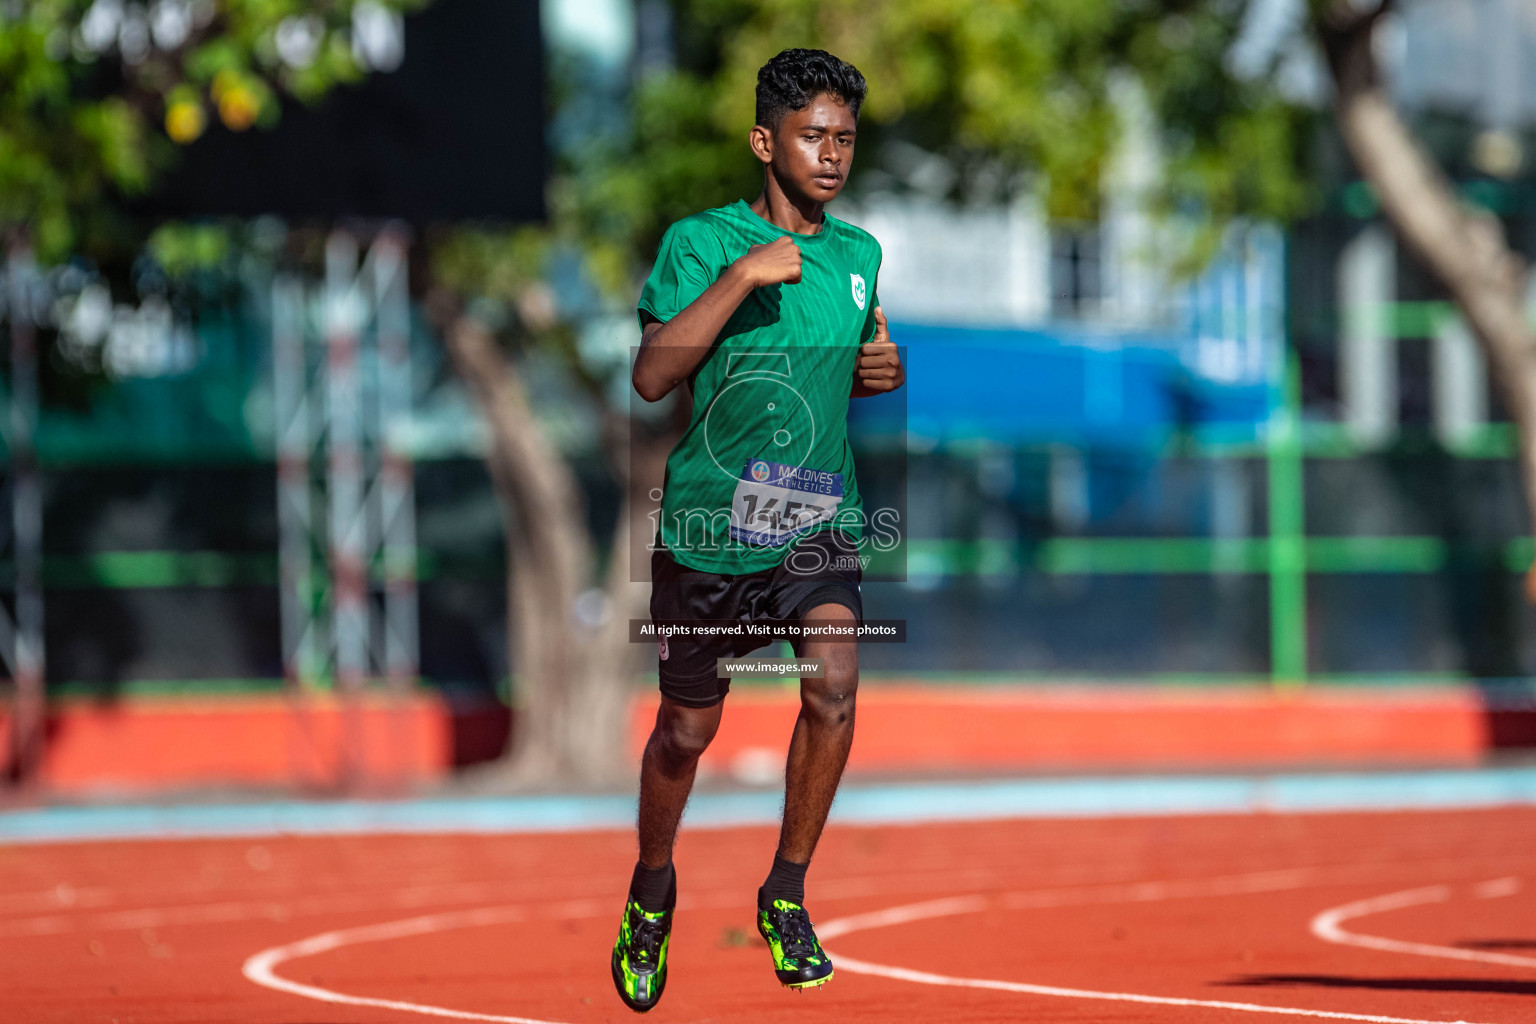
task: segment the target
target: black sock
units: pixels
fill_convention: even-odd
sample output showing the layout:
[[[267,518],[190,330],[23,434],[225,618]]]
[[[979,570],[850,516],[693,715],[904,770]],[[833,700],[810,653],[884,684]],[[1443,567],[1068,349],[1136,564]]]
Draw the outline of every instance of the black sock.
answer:
[[[802,906],[804,902],[804,882],[808,864],[798,864],[787,860],[776,854],[771,869],[763,886],[759,891],[758,897],[759,909],[766,909],[772,905],[773,901],[782,899]]]
[[[669,860],[663,868],[652,869],[637,861],[629,890],[630,894],[647,913],[656,913],[673,909],[676,901],[676,875],[673,863]]]

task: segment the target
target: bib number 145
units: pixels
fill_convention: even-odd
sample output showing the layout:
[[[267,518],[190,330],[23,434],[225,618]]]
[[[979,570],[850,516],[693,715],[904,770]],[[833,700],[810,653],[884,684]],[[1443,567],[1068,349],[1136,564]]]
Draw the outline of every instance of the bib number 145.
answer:
[[[733,539],[754,545],[779,546],[815,525],[832,519],[843,497],[843,479],[841,474],[776,463],[760,459],[748,459],[736,487],[732,504],[730,534]]]

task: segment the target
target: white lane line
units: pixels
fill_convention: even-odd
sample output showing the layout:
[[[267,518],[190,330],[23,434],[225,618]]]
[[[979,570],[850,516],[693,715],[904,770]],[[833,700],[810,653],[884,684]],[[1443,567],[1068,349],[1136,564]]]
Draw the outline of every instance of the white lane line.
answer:
[[[565,920],[611,913],[611,900],[588,899],[548,905],[534,915],[523,905],[440,913],[330,932],[262,951],[247,959],[241,973],[257,985],[322,1002],[389,1009],[437,1017],[508,1024],[558,1024],[533,1018],[479,1013],[426,1004],[353,995],[284,979],[275,970],[283,963],[352,945],[429,934],[461,928],[520,922],[546,916]],[[1292,871],[1271,871],[1198,880],[1178,880],[1064,888],[1009,893],[998,899],[975,895],[928,900],[827,921],[817,929],[824,940],[860,931],[979,911],[996,904],[1010,909],[1124,901],[1141,902],[1295,889],[1318,884],[1317,870],[1300,869]],[[994,990],[1044,996],[1226,1010],[1390,1024],[1470,1024],[1464,1021],[1426,1020],[1233,1002],[1078,989],[1014,982],[954,977],[871,963],[837,954],[836,962],[843,970],[923,984]],[[679,901],[682,908],[739,905],[740,895],[722,892]],[[1430,890],[1410,890],[1418,897]]]
[[[1452,896],[1452,888],[1446,884],[1397,892],[1352,902],[1323,911],[1314,917],[1310,927],[1316,937],[1327,942],[1389,952],[1531,968],[1536,966],[1535,957],[1399,940],[1351,931],[1342,927],[1343,923],[1353,919],[1414,906],[1448,901]],[[1518,891],[1518,879],[1500,879],[1482,884],[1475,889],[1505,895]]]
[[[523,922],[536,919],[570,920],[608,915],[616,909],[613,899],[583,899],[538,906],[516,905],[439,913],[329,932],[260,951],[243,962],[242,974],[256,985],[327,1003],[381,1008],[445,1018],[513,1024],[561,1024],[557,1022],[517,1016],[488,1014],[412,1002],[353,995],[317,986],[292,981],[276,974],[276,968],[286,962],[327,952],[347,946],[430,934],[464,928]],[[679,909],[741,905],[744,901],[740,892],[718,892],[696,899],[679,898]]]
[[[920,984],[992,990],[1042,996],[1211,1009],[1392,1024],[1449,1024],[1443,1019],[1432,1020],[1298,1008],[1220,1000],[1208,1000],[1050,986],[997,980],[957,977],[862,961],[828,950],[838,969]],[[1011,894],[994,904],[1010,908],[1111,902],[1110,895],[1117,890],[1127,903],[1293,889],[1309,885],[1310,871],[1266,872],[1196,881],[1156,882],[1066,890]],[[993,905],[994,901],[978,895],[900,905],[879,911],[835,919],[817,928],[821,938],[830,939],[869,929],[910,923],[921,920],[977,912]]]
[[[56,913],[0,919],[0,938],[203,924],[224,924],[253,920],[283,923],[300,916],[376,910],[383,906],[423,910],[435,906],[523,899],[547,894],[547,890],[531,891],[528,884],[484,881],[424,884],[300,897],[276,895],[266,900],[222,901],[144,907],[87,914],[87,909],[129,900],[129,895],[108,889],[75,889],[66,882],[46,892],[25,894],[30,901],[53,901]],[[935,889],[994,886],[1002,877],[992,869],[971,869],[934,879],[924,875],[890,873],[821,881],[822,902],[904,892],[915,895]],[[1002,896],[1004,907],[1016,909],[1165,898],[1167,887],[1215,884],[1215,879],[1188,881],[1097,883],[1031,890]],[[1385,866],[1376,864],[1343,865],[1335,864],[1231,876],[1232,892],[1259,892],[1288,887],[1302,874],[1314,881],[1384,881]],[[1414,873],[1457,871],[1469,857],[1396,864]],[[1091,890],[1102,895],[1090,900],[1081,895]],[[1484,886],[1519,882],[1511,878]],[[1522,854],[1517,860],[1523,865],[1530,859]],[[1507,892],[1487,892],[1488,899]],[[1197,895],[1212,895],[1203,888]]]
[[[986,909],[992,902],[985,897],[975,895],[941,899],[904,905],[873,912],[848,916],[831,921],[817,928],[818,936],[821,940],[836,938],[853,932],[913,922],[930,918],[976,912]]]
[[[840,918],[818,927],[819,936],[824,940],[854,931],[907,923],[932,917],[977,912],[993,905],[1006,909],[1039,909],[1130,902],[1150,902],[1184,898],[1257,893],[1295,889],[1313,883],[1318,872],[1310,869],[1294,869],[1198,879],[1058,887],[1005,893],[994,897],[978,895],[945,898],[908,904],[888,909]]]
[[[1314,869],[1291,869],[1198,879],[1138,882],[1021,892],[1002,895],[998,903],[1006,909],[1041,909],[1060,906],[1160,901],[1182,898],[1251,894],[1291,890],[1321,882],[1320,875],[1326,873],[1332,876],[1341,873]]]
[[[241,972],[247,979],[261,986],[328,1003],[389,1009],[447,1018],[515,1024],[557,1024],[549,1021],[516,1016],[485,1014],[405,1001],[350,995],[321,987],[294,982],[276,975],[275,968],[286,961],[316,955],[348,945],[422,935],[459,928],[504,924],[526,920],[528,915],[522,907],[513,906],[419,916],[399,921],[328,932],[293,943],[261,951],[245,961]]]
[[[53,934],[75,931],[105,931],[201,924],[222,924],[254,920],[284,922],[296,916],[376,910],[385,905],[409,910],[434,904],[449,905],[520,897],[528,894],[529,886],[510,883],[461,883],[453,885],[338,893],[289,900],[235,901],[152,907],[98,913],[88,916],[53,915],[0,921],[0,937]]]
[[[85,908],[104,905],[113,901],[115,894],[113,890],[99,887],[77,888],[67,882],[59,882],[55,887],[39,892],[10,893],[0,894],[0,914],[10,914],[41,910],[56,910],[62,908]]]
[[[1473,887],[1473,894],[1475,898],[1482,899],[1500,898],[1518,893],[1522,887],[1521,879],[1509,877],[1481,883]]]
[[[921,984],[993,990],[1025,994],[1092,1000],[1231,1010],[1249,1012],[1395,1024],[1452,1024],[1442,1019],[1430,1020],[1294,1008],[1226,1001],[1206,1000],[1078,989],[982,979],[961,978],[869,963],[838,954],[834,957],[836,969],[879,976]],[[1453,1024],[1470,1024],[1463,1020]]]
[[[531,892],[528,884],[504,882],[475,882],[339,893],[299,898],[216,902],[146,907],[86,915],[61,913],[10,919],[0,918],[0,938],[192,925],[261,921],[284,923],[296,917],[377,910],[382,906],[414,909],[535,897],[545,892]],[[834,892],[837,900],[884,894],[894,890],[918,893],[926,889],[951,888],[957,880],[949,876],[936,880],[906,874],[826,881],[821,884]],[[961,874],[959,884],[988,884],[998,881],[995,871],[969,871]]]

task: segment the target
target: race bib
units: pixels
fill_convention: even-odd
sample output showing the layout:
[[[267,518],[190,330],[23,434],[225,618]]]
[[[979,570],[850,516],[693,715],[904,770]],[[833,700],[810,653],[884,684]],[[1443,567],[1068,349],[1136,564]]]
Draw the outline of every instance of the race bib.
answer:
[[[734,492],[731,514],[730,535],[732,539],[757,546],[780,546],[814,526],[832,519],[844,495],[842,474],[783,464],[754,458],[748,459]]]

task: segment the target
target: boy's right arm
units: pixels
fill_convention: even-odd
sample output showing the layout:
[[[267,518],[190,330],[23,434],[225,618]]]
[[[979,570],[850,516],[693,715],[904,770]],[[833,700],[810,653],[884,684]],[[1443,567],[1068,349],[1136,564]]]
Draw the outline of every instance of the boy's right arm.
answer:
[[[651,322],[644,329],[641,346],[632,374],[632,383],[640,396],[650,403],[660,400],[697,367],[734,311],[754,288],[783,283],[798,283],[801,277],[801,254],[793,240],[787,235],[765,244],[755,245],[725,269],[703,293],[666,323]]]

